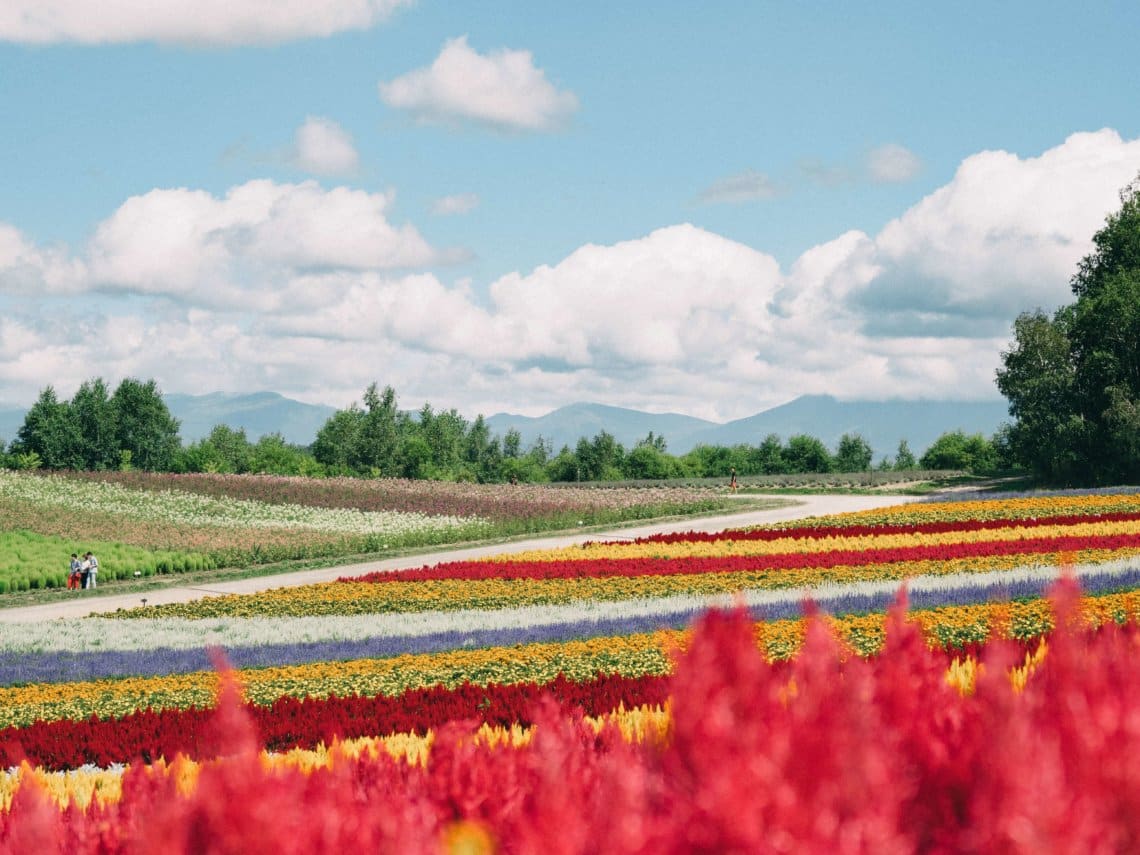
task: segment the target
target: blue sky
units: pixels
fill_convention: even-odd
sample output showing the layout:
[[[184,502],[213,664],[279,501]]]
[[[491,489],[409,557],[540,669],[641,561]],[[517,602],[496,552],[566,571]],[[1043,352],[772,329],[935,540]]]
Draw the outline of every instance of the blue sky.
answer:
[[[448,4],[386,0],[287,2],[9,0],[0,16],[0,404],[27,404],[48,383],[67,396],[86,378],[155,377],[166,392],[273,391],[343,407],[373,380],[396,387],[402,403],[536,414],[579,399],[728,420],[812,392],[862,399],[995,397],[993,370],[1017,312],[1067,301],[1067,280],[1123,186],[1140,172],[1140,115],[1134,107],[1140,10],[1133,4],[958,4],[949,9],[882,3],[861,10],[849,4]]]

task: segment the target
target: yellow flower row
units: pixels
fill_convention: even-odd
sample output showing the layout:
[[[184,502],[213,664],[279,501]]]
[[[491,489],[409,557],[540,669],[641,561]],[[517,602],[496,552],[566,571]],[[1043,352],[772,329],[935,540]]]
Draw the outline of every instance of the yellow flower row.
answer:
[[[209,598],[190,603],[161,606],[125,613],[134,617],[178,617],[194,619],[267,616],[284,617],[394,613],[473,609],[495,609],[561,604],[589,600],[616,601],[684,595],[702,596],[733,593],[744,590],[772,590],[869,581],[898,581],[919,576],[1006,570],[1030,564],[1055,567],[1064,562],[1058,552],[1033,555],[1000,555],[936,561],[913,561],[884,564],[648,576],[627,576],[507,580],[443,580],[371,583],[331,583],[276,589],[262,593]],[[1065,562],[1098,563],[1140,555],[1140,547],[1115,550],[1085,550],[1065,555]]]
[[[783,538],[776,540],[721,540],[708,542],[646,543],[603,543],[502,555],[486,560],[490,563],[544,562],[607,559],[666,558],[749,556],[777,554],[813,554],[837,551],[858,551],[972,543],[983,543],[1068,536],[1075,537],[1094,537],[1140,533],[1140,520],[1129,521],[1081,523],[1077,524],[979,530],[962,532],[887,534],[809,539]]]
[[[297,769],[306,774],[384,752],[393,758],[414,765],[426,765],[435,736],[433,730],[424,735],[406,733],[346,740],[334,739],[329,747],[321,744],[314,749],[296,749],[280,753],[262,752],[258,758],[265,771]],[[63,809],[72,803],[83,811],[94,801],[104,805],[117,803],[121,797],[122,775],[126,768],[111,770],[86,769],[64,772],[48,772],[24,763],[15,774],[0,774],[0,810],[8,810],[17,791],[24,786],[38,787]],[[622,708],[600,716],[583,718],[597,733],[609,725],[615,725],[627,741],[662,743],[667,737],[672,723],[668,708],[645,705],[628,710]],[[185,796],[195,789],[202,767],[228,762],[224,760],[195,761],[179,754],[169,762],[161,758],[146,768],[144,774],[176,781],[178,791]],[[472,735],[473,742],[494,747],[521,747],[531,742],[535,728],[491,726],[484,724]]]

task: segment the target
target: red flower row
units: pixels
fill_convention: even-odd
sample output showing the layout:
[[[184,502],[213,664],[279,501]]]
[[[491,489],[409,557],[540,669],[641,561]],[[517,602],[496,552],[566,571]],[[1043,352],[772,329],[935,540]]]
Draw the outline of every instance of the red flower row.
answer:
[[[467,683],[450,690],[440,686],[407,692],[399,696],[306,698],[282,697],[270,706],[244,704],[264,749],[282,751],[297,747],[311,748],[323,741],[411,732],[422,733],[460,719],[504,726],[529,724],[529,713],[538,697],[547,693],[568,709],[581,708],[586,715],[599,715],[617,708],[664,703],[668,691],[665,677],[628,678],[616,675],[600,675],[594,680],[577,684],[561,675],[551,683],[478,686]],[[0,730],[0,768],[11,768],[23,759],[49,770],[64,770],[92,764],[100,767],[137,760],[149,763],[161,756],[172,759],[178,752],[197,760],[215,756],[219,748],[213,739],[212,709],[193,708],[185,710],[141,710],[117,719],[60,720]]]
[[[397,572],[376,572],[353,578],[340,578],[341,582],[385,583],[455,579],[472,580],[499,579],[556,579],[653,576],[805,569],[823,569],[842,566],[884,565],[903,562],[944,561],[992,556],[1034,555],[1091,550],[1115,550],[1140,547],[1140,533],[1077,537],[1069,536],[857,550],[746,556],[602,559],[524,562],[497,562],[475,561],[452,562]]]

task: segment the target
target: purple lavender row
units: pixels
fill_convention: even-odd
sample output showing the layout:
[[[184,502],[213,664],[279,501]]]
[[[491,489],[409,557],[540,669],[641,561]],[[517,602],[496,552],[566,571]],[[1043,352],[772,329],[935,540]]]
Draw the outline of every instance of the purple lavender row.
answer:
[[[237,668],[255,668],[368,658],[386,658],[406,654],[434,654],[460,649],[476,649],[542,642],[550,643],[684,628],[707,609],[694,607],[664,613],[617,618],[595,619],[520,628],[461,630],[422,635],[238,647],[227,649],[227,657]],[[132,651],[21,653],[0,654],[0,685],[68,682],[108,678],[160,676],[213,669],[207,651],[161,648]],[[1001,582],[941,590],[915,590],[908,595],[911,610],[1041,597],[1053,583],[1051,579],[1032,579],[1010,583]],[[814,601],[822,610],[836,616],[884,611],[897,598],[894,592],[850,593]],[[1095,595],[1140,587],[1140,568],[1131,568],[1119,574],[1091,576],[1081,581],[1086,594]],[[755,620],[793,620],[803,616],[803,602],[791,601],[749,608]]]

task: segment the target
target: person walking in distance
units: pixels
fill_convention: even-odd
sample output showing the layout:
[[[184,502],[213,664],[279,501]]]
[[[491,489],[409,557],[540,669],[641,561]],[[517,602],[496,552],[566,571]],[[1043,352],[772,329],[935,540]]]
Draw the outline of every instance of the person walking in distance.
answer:
[[[89,550],[85,557],[85,563],[87,566],[86,580],[85,587],[91,589],[97,588],[97,577],[99,565],[97,558]]]
[[[732,466],[730,474],[730,482],[729,486],[730,492],[735,493],[738,489],[738,485],[736,468]]]

